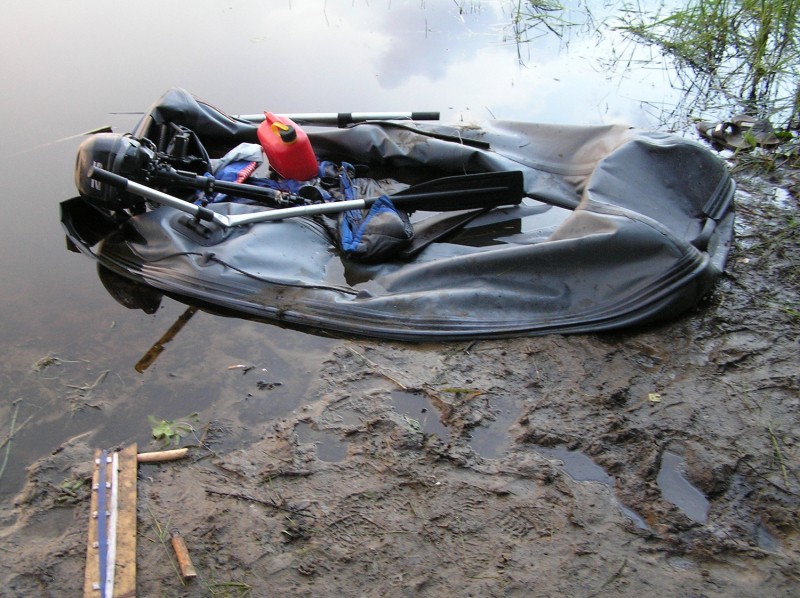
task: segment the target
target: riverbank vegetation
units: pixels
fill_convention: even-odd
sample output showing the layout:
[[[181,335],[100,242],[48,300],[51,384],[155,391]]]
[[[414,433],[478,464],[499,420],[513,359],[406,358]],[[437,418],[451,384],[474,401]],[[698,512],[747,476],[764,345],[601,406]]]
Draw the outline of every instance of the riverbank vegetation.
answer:
[[[622,74],[633,66],[646,67],[662,66],[670,71],[672,86],[682,93],[679,105],[667,108],[674,116],[679,114],[691,117],[692,112],[742,113],[769,120],[783,131],[798,131],[800,122],[800,0],[707,0],[663,1],[658,4],[641,0],[623,0],[614,2],[595,0],[561,3],[550,0],[514,0],[507,4],[511,17],[509,26],[522,63],[525,56],[524,48],[538,40],[542,35],[553,34],[564,40],[581,35],[595,36],[599,40],[622,36],[622,44],[614,42],[612,54],[601,57],[599,67]],[[643,53],[648,48],[656,52]]]

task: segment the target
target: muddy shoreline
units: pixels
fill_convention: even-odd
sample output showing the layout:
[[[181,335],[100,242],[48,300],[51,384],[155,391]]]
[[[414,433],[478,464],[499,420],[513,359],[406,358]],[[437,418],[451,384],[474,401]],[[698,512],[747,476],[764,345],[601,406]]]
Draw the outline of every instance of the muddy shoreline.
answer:
[[[137,582],[140,596],[545,596],[658,595],[667,596],[794,596],[800,580],[798,441],[800,400],[798,172],[783,169],[769,178],[737,173],[737,236],[723,279],[701,305],[676,321],[645,329],[599,335],[552,336],[444,345],[409,345],[388,342],[344,341],[332,350],[300,408],[259,432],[259,440],[231,450],[228,421],[208,421],[203,442],[184,461],[139,467]],[[29,467],[27,487],[2,509],[1,596],[79,596],[83,586],[92,452],[91,437],[82,435]],[[157,531],[165,527],[180,529],[192,556],[199,578],[184,583]]]

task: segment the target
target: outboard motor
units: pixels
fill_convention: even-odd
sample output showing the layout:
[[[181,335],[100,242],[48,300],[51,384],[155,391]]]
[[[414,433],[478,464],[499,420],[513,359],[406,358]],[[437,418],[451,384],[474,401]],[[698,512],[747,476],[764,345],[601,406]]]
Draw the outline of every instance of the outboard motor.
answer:
[[[75,181],[79,193],[100,207],[113,210],[129,208],[142,202],[141,198],[129,194],[115,187],[103,184],[89,177],[92,167],[97,167],[133,180],[141,181],[146,178],[148,169],[154,163],[155,153],[142,142],[130,136],[110,133],[94,134],[82,142],[78,151],[75,174]]]
[[[163,128],[170,133],[163,135],[158,148],[148,139],[110,133],[95,134],[88,138],[79,146],[76,164],[75,179],[79,193],[101,209],[116,211],[143,207],[143,200],[116,187],[102,183],[90,177],[91,169],[96,167],[133,181],[169,191],[174,182],[171,174],[175,169],[199,175],[206,173],[210,167],[209,155],[197,135],[188,128],[170,123]]]

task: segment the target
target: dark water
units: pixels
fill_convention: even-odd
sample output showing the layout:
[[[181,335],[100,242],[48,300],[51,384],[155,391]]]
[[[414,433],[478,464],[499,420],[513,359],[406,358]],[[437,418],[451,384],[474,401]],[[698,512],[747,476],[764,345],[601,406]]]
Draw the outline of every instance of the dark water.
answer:
[[[256,323],[195,313],[148,370],[137,373],[133,366],[187,308],[166,298],[153,316],[121,306],[105,291],[92,262],[66,250],[58,216],[58,203],[74,195],[73,163],[81,132],[111,124],[118,133],[131,129],[141,112],[171,86],[180,86],[232,113],[344,111],[438,110],[450,122],[478,122],[490,118],[584,124],[619,121],[647,127],[654,124],[641,100],[660,103],[669,92],[663,76],[643,71],[616,80],[595,67],[587,56],[598,51],[593,42],[574,41],[566,58],[557,41],[545,38],[528,48],[526,66],[519,66],[515,44],[507,41],[505,3],[466,3],[463,12],[452,2],[385,1],[235,2],[192,1],[116,3],[87,1],[79,3],[50,1],[15,3],[5,7],[0,38],[0,65],[3,78],[2,119],[2,282],[0,439],[5,440],[13,425],[19,430],[0,452],[0,462],[10,454],[0,484],[0,494],[7,496],[20,490],[26,467],[73,436],[88,433],[94,447],[150,442],[149,414],[168,421],[198,411],[200,425],[214,421],[235,441],[259,436],[270,420],[288,413],[302,403],[321,361],[336,341]]]

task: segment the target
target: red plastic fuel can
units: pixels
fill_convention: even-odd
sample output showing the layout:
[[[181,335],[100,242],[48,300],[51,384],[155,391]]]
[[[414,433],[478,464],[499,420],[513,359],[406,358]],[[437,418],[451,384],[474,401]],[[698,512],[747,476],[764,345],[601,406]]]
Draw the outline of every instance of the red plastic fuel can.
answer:
[[[265,111],[265,119],[259,126],[257,132],[259,141],[266,154],[271,168],[284,178],[304,181],[315,177],[318,173],[317,161],[306,133],[290,119]]]

